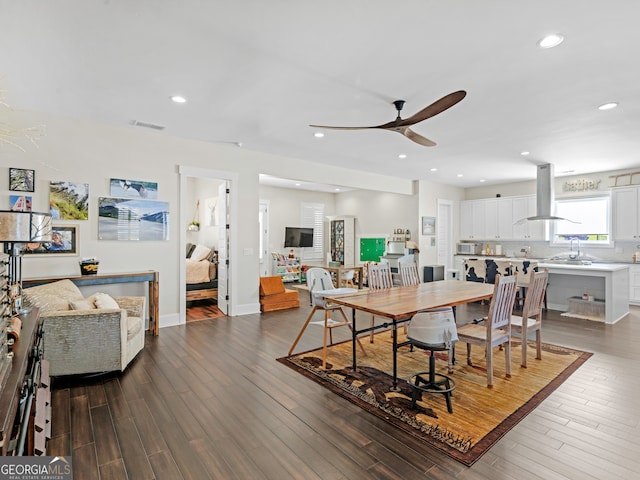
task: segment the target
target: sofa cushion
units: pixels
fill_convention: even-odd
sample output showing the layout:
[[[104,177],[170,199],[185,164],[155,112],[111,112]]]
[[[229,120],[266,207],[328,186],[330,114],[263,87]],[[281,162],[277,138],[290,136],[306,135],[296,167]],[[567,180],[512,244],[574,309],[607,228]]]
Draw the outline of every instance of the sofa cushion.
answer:
[[[143,322],[140,317],[128,316],[127,319],[127,341],[133,337],[141,331],[143,327]]]
[[[265,277],[260,277],[260,287],[259,292],[261,297],[277,294],[284,293],[285,289],[284,285],[280,276],[269,276]]]
[[[91,310],[96,308],[96,307],[92,299],[82,299],[84,300],[71,301],[69,302],[69,306],[71,310]]]
[[[97,309],[119,309],[120,307],[116,300],[108,294],[98,292],[100,293],[96,293],[89,298],[93,301]]]
[[[80,301],[84,299],[83,295],[79,289],[71,280],[66,279],[58,281],[23,289],[23,298],[25,305],[39,308],[41,313],[57,311],[65,311],[70,309],[70,301]]]

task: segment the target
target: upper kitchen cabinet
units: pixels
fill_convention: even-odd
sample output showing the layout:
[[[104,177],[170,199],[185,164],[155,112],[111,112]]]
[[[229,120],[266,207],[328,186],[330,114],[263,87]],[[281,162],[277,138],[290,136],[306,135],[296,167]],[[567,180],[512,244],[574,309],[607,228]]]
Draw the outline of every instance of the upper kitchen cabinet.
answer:
[[[625,187],[612,190],[613,233],[613,239],[620,241],[628,240],[632,241],[636,241],[640,239],[640,187]]]
[[[536,215],[536,195],[527,195],[512,198],[513,204],[513,240],[544,241],[548,239],[547,230],[547,222],[542,220],[530,221],[525,219]]]
[[[486,205],[484,200],[473,200],[469,201],[461,201],[461,213],[460,217],[461,221],[460,236],[462,240],[478,240],[486,238]]]

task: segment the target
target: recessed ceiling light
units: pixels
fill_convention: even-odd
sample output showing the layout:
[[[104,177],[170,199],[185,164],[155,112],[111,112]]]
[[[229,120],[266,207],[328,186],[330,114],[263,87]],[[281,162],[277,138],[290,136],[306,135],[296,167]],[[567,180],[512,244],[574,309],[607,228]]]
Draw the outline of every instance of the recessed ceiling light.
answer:
[[[618,103],[616,102],[611,102],[600,105],[598,108],[601,110],[608,110],[616,108],[618,105]]]
[[[557,33],[555,34],[551,34],[546,36],[538,41],[538,45],[542,48],[552,48],[557,46],[562,43],[564,39],[563,35]]]
[[[407,158],[407,155],[405,154],[400,154],[399,153],[398,158],[403,159]]]
[[[186,98],[181,96],[175,95],[176,96],[171,96],[170,99],[175,103],[185,103],[187,102]]]
[[[519,153],[523,156],[526,156],[530,154],[530,152],[528,151],[523,151]]]
[[[458,179],[459,178],[463,177],[463,174],[457,174]]]
[[[324,133],[320,132],[315,132],[314,135],[314,137],[318,138],[322,138],[324,137]]]
[[[340,191],[340,188],[335,188],[335,191]]]
[[[299,183],[295,183],[295,186],[301,186],[301,184]]]
[[[438,171],[438,169],[434,167],[434,168],[429,169],[431,170],[429,171],[434,172]]]
[[[480,179],[479,182],[481,183],[483,183],[487,180],[483,179]]]

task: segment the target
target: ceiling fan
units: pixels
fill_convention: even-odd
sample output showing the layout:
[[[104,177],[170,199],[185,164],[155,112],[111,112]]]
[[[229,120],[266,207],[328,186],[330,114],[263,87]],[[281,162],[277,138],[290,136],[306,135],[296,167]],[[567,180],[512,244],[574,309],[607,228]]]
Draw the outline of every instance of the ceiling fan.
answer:
[[[392,102],[397,111],[397,118],[393,121],[381,125],[365,127],[347,127],[316,125],[310,125],[311,127],[341,130],[378,129],[393,131],[400,133],[409,139],[423,146],[435,146],[436,143],[413,131],[408,127],[441,113],[461,101],[466,95],[466,91],[460,90],[449,94],[441,98],[410,117],[405,119],[400,118],[400,113],[405,103],[404,99]]]

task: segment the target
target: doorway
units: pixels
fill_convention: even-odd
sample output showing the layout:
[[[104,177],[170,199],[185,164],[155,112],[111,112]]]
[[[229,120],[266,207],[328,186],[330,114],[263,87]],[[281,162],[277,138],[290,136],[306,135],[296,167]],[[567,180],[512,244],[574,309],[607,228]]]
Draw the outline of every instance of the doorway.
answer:
[[[215,258],[215,291],[211,291],[212,285],[201,284],[208,290],[203,292],[203,297],[208,298],[212,296],[216,299],[215,310],[225,315],[234,315],[235,307],[233,286],[235,277],[233,270],[234,261],[230,261],[236,254],[233,240],[237,206],[237,197],[234,193],[233,186],[237,181],[237,174],[230,172],[179,166],[180,180],[180,268],[179,323],[184,324],[187,320],[187,273],[185,253],[189,244],[201,245],[215,252],[213,257],[204,257],[208,260]],[[206,314],[206,308],[189,316],[190,320]],[[199,228],[186,228],[187,225],[194,223],[194,219],[199,224]],[[198,294],[193,294],[190,289],[189,299],[198,298]]]

